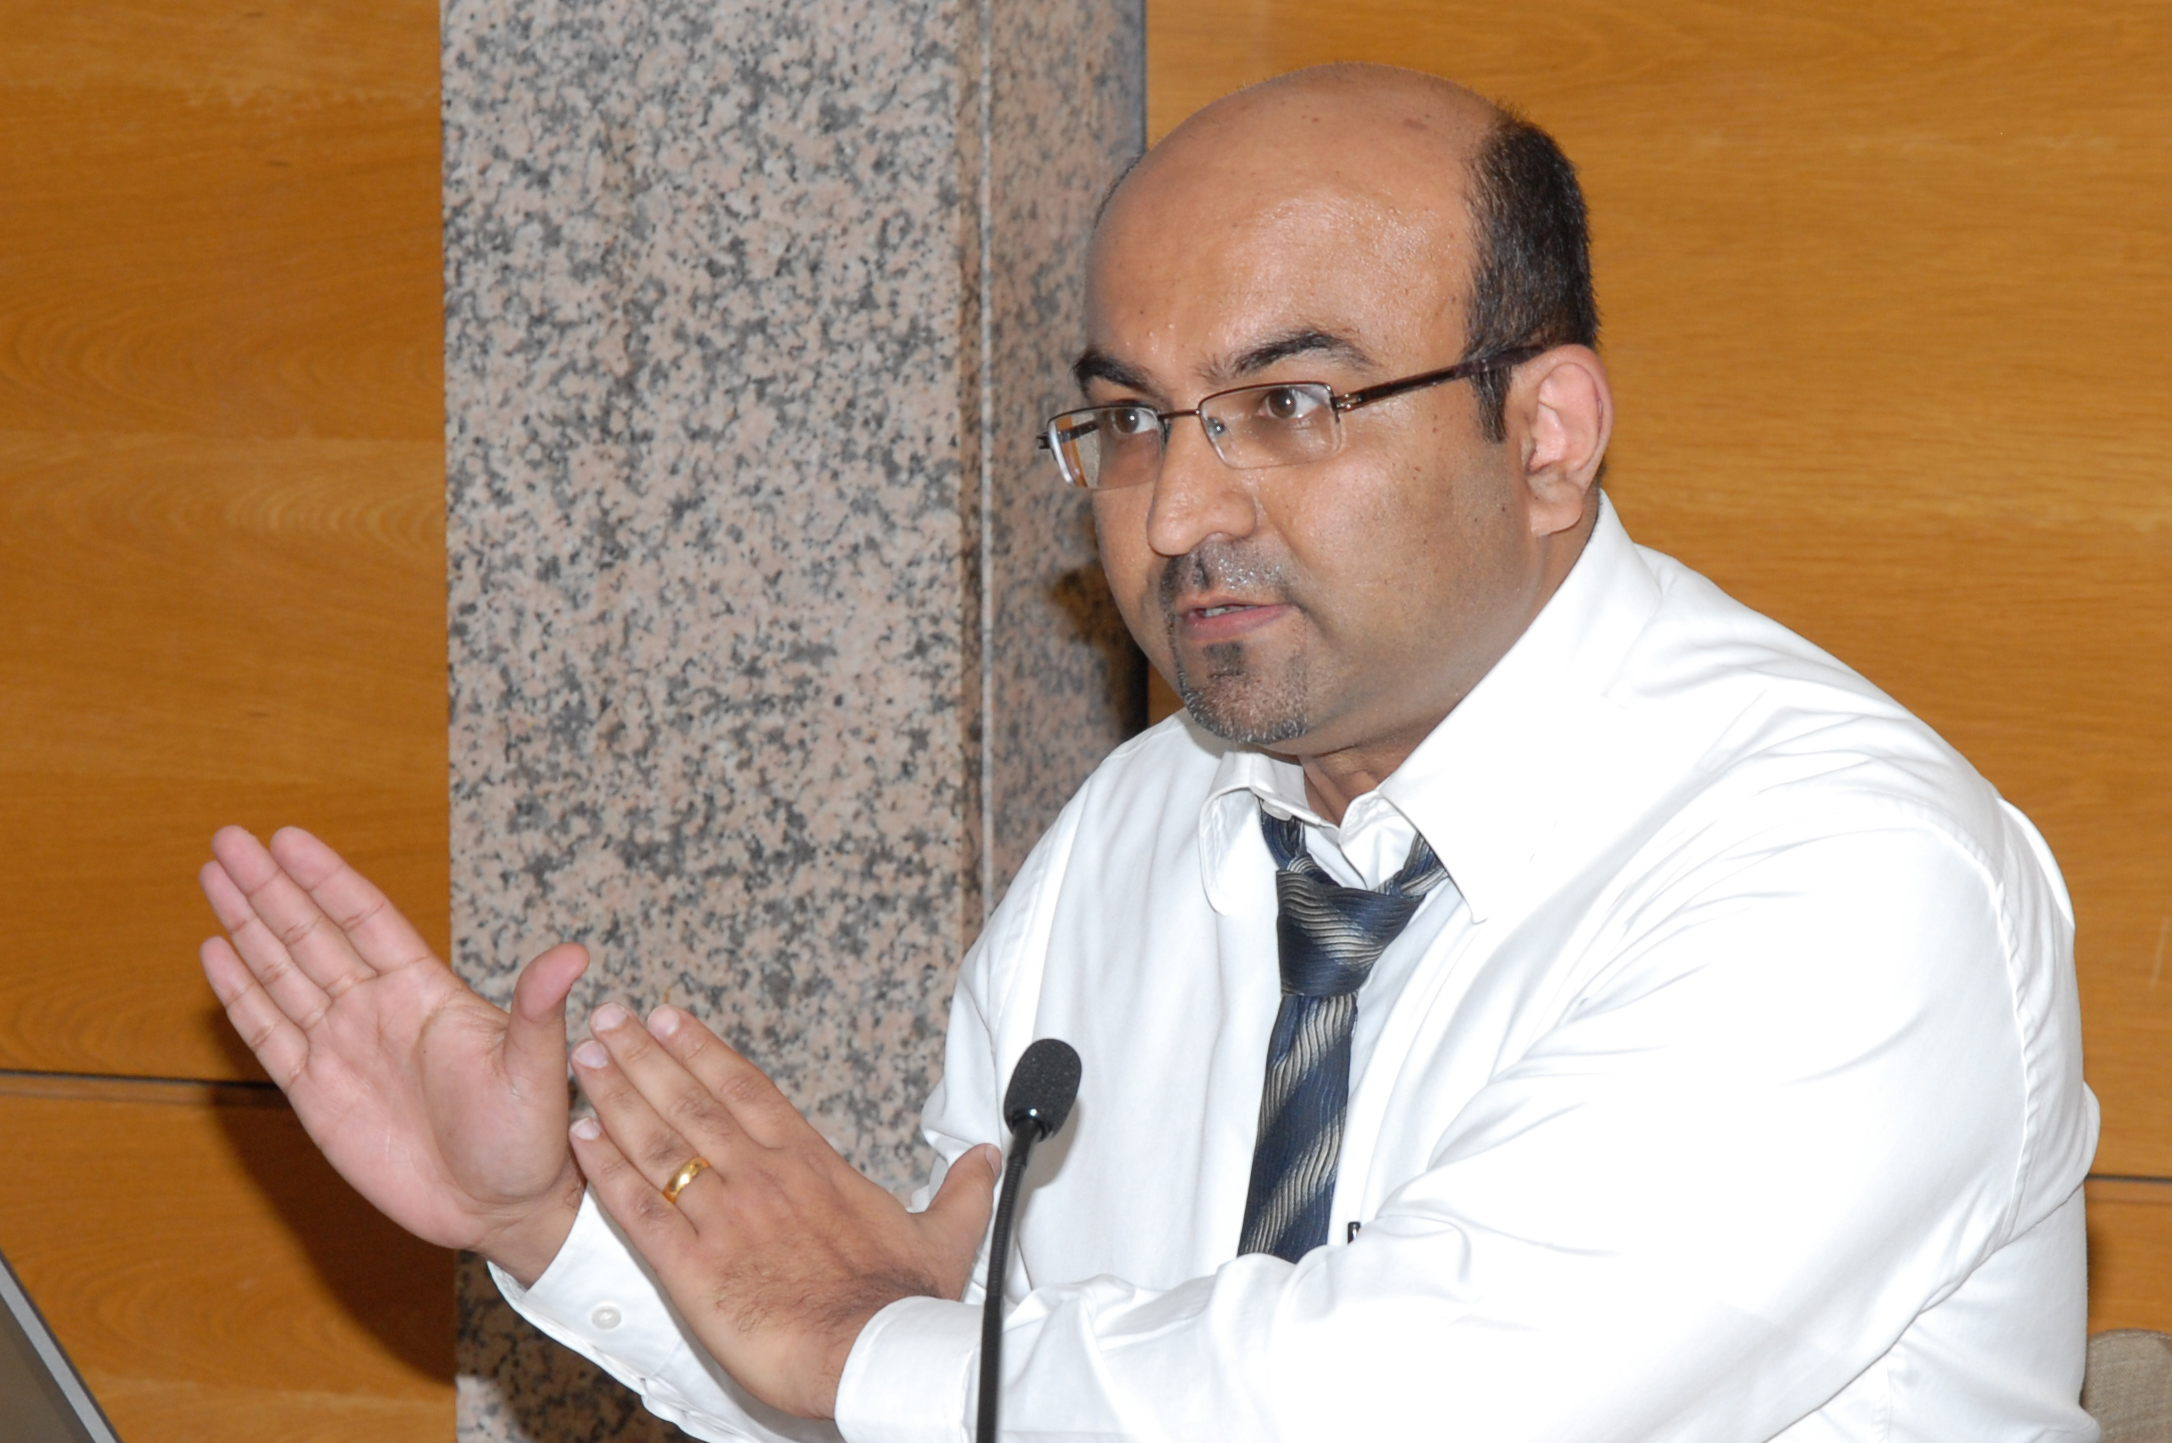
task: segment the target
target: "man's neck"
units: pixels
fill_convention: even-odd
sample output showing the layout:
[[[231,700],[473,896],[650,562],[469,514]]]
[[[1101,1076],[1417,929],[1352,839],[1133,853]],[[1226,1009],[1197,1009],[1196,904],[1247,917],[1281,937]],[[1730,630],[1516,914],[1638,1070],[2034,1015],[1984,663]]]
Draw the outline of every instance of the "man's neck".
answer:
[[[1376,788],[1404,762],[1433,727],[1427,726],[1415,738],[1378,741],[1344,751],[1294,759],[1302,766],[1308,803],[1323,817],[1338,825],[1354,799]]]
[[[1413,719],[1351,746],[1310,755],[1285,756],[1303,768],[1308,803],[1323,817],[1338,825],[1350,804],[1385,781],[1444,720],[1523,635],[1566,580],[1594,531],[1600,505],[1594,492],[1585,517],[1573,530],[1542,542],[1539,570],[1521,618],[1482,667],[1447,697]]]

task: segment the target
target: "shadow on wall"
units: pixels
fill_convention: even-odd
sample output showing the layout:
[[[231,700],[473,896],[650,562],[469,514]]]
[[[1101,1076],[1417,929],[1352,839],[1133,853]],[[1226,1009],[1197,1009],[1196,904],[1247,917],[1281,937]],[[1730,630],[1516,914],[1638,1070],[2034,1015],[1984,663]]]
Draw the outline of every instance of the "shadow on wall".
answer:
[[[424,1376],[445,1384],[454,1378],[454,1309],[447,1285],[455,1255],[418,1240],[386,1219],[330,1167],[284,1101],[238,1089],[224,1090],[212,1111],[230,1147],[264,1198],[275,1208],[286,1232],[299,1244],[324,1286],[353,1320],[381,1341],[388,1353]]]
[[[222,1075],[254,1081],[269,1081],[269,1075],[247,1046],[206,984],[202,1003],[185,1024],[208,1042],[213,1050],[227,1062],[228,1070]]]
[[[1101,566],[1096,561],[1062,573],[1049,587],[1046,594],[1071,627],[1076,638],[1090,644],[1100,657],[1108,688],[1107,703],[1112,714],[1119,720],[1122,737],[1129,739],[1147,726],[1147,661],[1130,634],[1117,607]]]

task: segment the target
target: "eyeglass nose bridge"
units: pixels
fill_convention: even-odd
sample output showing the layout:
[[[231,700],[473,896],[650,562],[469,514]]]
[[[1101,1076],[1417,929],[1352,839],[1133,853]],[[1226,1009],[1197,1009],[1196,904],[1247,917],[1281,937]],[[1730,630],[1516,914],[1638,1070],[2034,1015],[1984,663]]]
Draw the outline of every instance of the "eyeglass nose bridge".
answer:
[[[1161,459],[1165,462],[1169,447],[1174,421],[1188,417],[1194,418],[1199,422],[1204,438],[1225,468],[1232,464],[1221,443],[1221,436],[1229,434],[1230,428],[1225,424],[1216,421],[1207,414],[1204,404],[1189,409],[1165,412],[1155,411],[1161,435],[1160,451]]]
[[[1225,445],[1225,440],[1237,434],[1236,427],[1209,414],[1208,406],[1228,395],[1243,394],[1261,388],[1247,387],[1209,396],[1193,408],[1167,412],[1155,411],[1161,437],[1159,462],[1165,464],[1174,421],[1188,417],[1197,418],[1205,439],[1219,462],[1227,469],[1238,470],[1260,469],[1258,463],[1232,455]],[[1335,421],[1339,422],[1342,406],[1332,404],[1340,398],[1330,396]]]

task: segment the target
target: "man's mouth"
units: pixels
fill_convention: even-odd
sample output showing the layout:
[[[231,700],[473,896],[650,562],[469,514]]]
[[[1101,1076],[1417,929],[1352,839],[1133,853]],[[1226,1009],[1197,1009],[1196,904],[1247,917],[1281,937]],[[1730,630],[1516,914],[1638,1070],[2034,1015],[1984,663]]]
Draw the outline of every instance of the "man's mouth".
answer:
[[[1243,554],[1221,543],[1210,543],[1183,557],[1170,559],[1159,579],[1159,600],[1172,643],[1182,649],[1240,646],[1264,634],[1300,608],[1288,601],[1280,564],[1271,556]]]
[[[1186,604],[1179,608],[1177,631],[1182,639],[1200,645],[1239,641],[1274,623],[1291,609],[1286,602],[1274,601],[1249,601],[1218,599],[1204,605]]]

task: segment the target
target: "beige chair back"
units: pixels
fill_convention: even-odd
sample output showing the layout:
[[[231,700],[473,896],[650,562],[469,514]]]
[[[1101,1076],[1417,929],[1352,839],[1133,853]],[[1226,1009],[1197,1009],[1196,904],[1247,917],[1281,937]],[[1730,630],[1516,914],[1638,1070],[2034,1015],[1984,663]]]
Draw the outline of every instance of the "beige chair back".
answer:
[[[2082,1403],[2103,1429],[2103,1443],[2172,1443],[2172,1335],[2140,1329],[2101,1332],[2089,1340]]]

